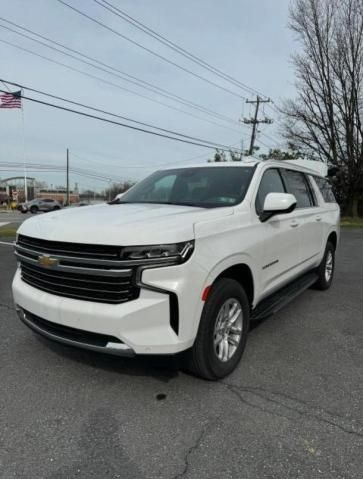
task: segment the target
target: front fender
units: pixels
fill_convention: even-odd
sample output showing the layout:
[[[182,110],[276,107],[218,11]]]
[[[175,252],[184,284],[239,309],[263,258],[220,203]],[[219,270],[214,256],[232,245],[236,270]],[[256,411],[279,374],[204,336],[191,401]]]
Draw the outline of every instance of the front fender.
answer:
[[[204,281],[203,286],[200,292],[200,299],[202,296],[203,292],[207,287],[212,285],[221,274],[228,269],[234,266],[240,265],[244,265],[248,267],[251,272],[254,285],[256,285],[256,272],[253,263],[252,259],[246,254],[241,253],[237,254],[234,254],[224,258],[215,264],[209,272]],[[196,337],[199,326],[199,324],[205,303],[203,301],[199,301],[195,313],[195,317],[193,322],[195,330],[193,332]],[[254,300],[252,305],[254,307]]]

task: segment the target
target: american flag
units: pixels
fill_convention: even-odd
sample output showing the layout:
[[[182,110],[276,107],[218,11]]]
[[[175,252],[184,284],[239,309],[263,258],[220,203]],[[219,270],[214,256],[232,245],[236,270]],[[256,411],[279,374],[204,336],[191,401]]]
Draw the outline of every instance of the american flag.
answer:
[[[11,92],[1,93],[0,96],[0,109],[3,108],[21,108],[21,91],[16,91],[18,92]]]

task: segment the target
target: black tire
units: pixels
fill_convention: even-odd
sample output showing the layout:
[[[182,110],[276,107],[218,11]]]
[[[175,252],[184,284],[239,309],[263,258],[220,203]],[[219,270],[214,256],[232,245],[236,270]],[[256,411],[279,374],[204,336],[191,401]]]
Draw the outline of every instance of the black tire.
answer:
[[[60,209],[60,207],[58,206],[54,206],[53,209],[53,211],[56,211]]]
[[[27,213],[27,210],[21,209],[20,208],[20,212],[24,214]]]
[[[235,369],[239,362],[243,353],[246,343],[249,325],[249,303],[245,292],[243,288],[237,281],[227,278],[222,278],[214,284],[209,294],[203,310],[196,339],[192,348],[187,351],[186,359],[187,363],[187,369],[194,374],[202,378],[210,380],[217,380],[223,378],[229,374]],[[217,355],[215,348],[215,329],[219,313],[223,305],[228,304],[228,301],[238,301],[242,311],[242,318],[238,319],[241,322],[242,330],[238,344],[233,354],[229,359],[222,361]]]
[[[38,207],[33,205],[32,207],[31,205],[30,211],[32,214],[36,214],[38,211]]]
[[[318,279],[314,286],[315,288],[321,290],[325,290],[329,289],[332,283],[334,275],[335,265],[335,249],[334,245],[330,242],[328,242],[325,251],[324,256],[318,268],[317,267]],[[331,269],[330,273],[327,272],[330,263],[330,269]]]

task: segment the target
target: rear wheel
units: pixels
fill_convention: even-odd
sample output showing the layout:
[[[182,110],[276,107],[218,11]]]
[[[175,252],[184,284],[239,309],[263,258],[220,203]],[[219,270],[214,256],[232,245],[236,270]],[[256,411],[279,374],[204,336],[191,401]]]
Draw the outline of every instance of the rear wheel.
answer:
[[[38,211],[38,207],[33,205],[32,207],[31,205],[30,211],[32,214],[36,214]]]
[[[324,256],[320,265],[317,270],[318,275],[318,279],[314,286],[318,289],[325,290],[329,289],[332,283],[334,274],[335,266],[335,250],[334,245],[330,242],[328,242],[325,251]]]
[[[60,209],[60,207],[58,206],[54,206],[53,209],[53,211],[56,211]]]
[[[206,379],[213,380],[221,379],[231,373],[240,361],[246,342],[249,324],[249,305],[247,297],[243,288],[237,281],[227,278],[222,278],[212,287],[202,313],[197,337],[193,346],[187,353],[188,369],[196,375]]]

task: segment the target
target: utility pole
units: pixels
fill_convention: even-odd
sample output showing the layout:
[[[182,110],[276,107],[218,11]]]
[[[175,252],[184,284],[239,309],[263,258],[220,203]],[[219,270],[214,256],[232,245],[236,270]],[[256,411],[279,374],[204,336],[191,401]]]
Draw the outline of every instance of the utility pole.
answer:
[[[262,124],[263,123],[268,124],[272,124],[273,120],[266,117],[260,121],[258,118],[259,109],[261,104],[266,103],[270,103],[272,99],[263,100],[261,97],[257,96],[256,100],[246,100],[246,103],[251,104],[255,104],[255,113],[253,118],[244,118],[243,122],[246,124],[252,124],[252,131],[250,145],[248,154],[251,156],[253,154],[256,137],[257,129],[258,124]]]
[[[111,201],[111,181],[113,180],[109,179],[108,182],[109,182],[108,185],[109,183],[108,190],[108,201]]]
[[[242,137],[241,142],[241,148],[240,157],[240,161],[242,161],[244,153],[244,140]]]
[[[25,202],[29,201],[28,200],[28,196],[27,175],[27,168],[24,162],[24,190]]]
[[[66,204],[68,207],[70,203],[69,186],[69,150],[67,147],[67,152],[66,159],[67,163],[66,170]]]

